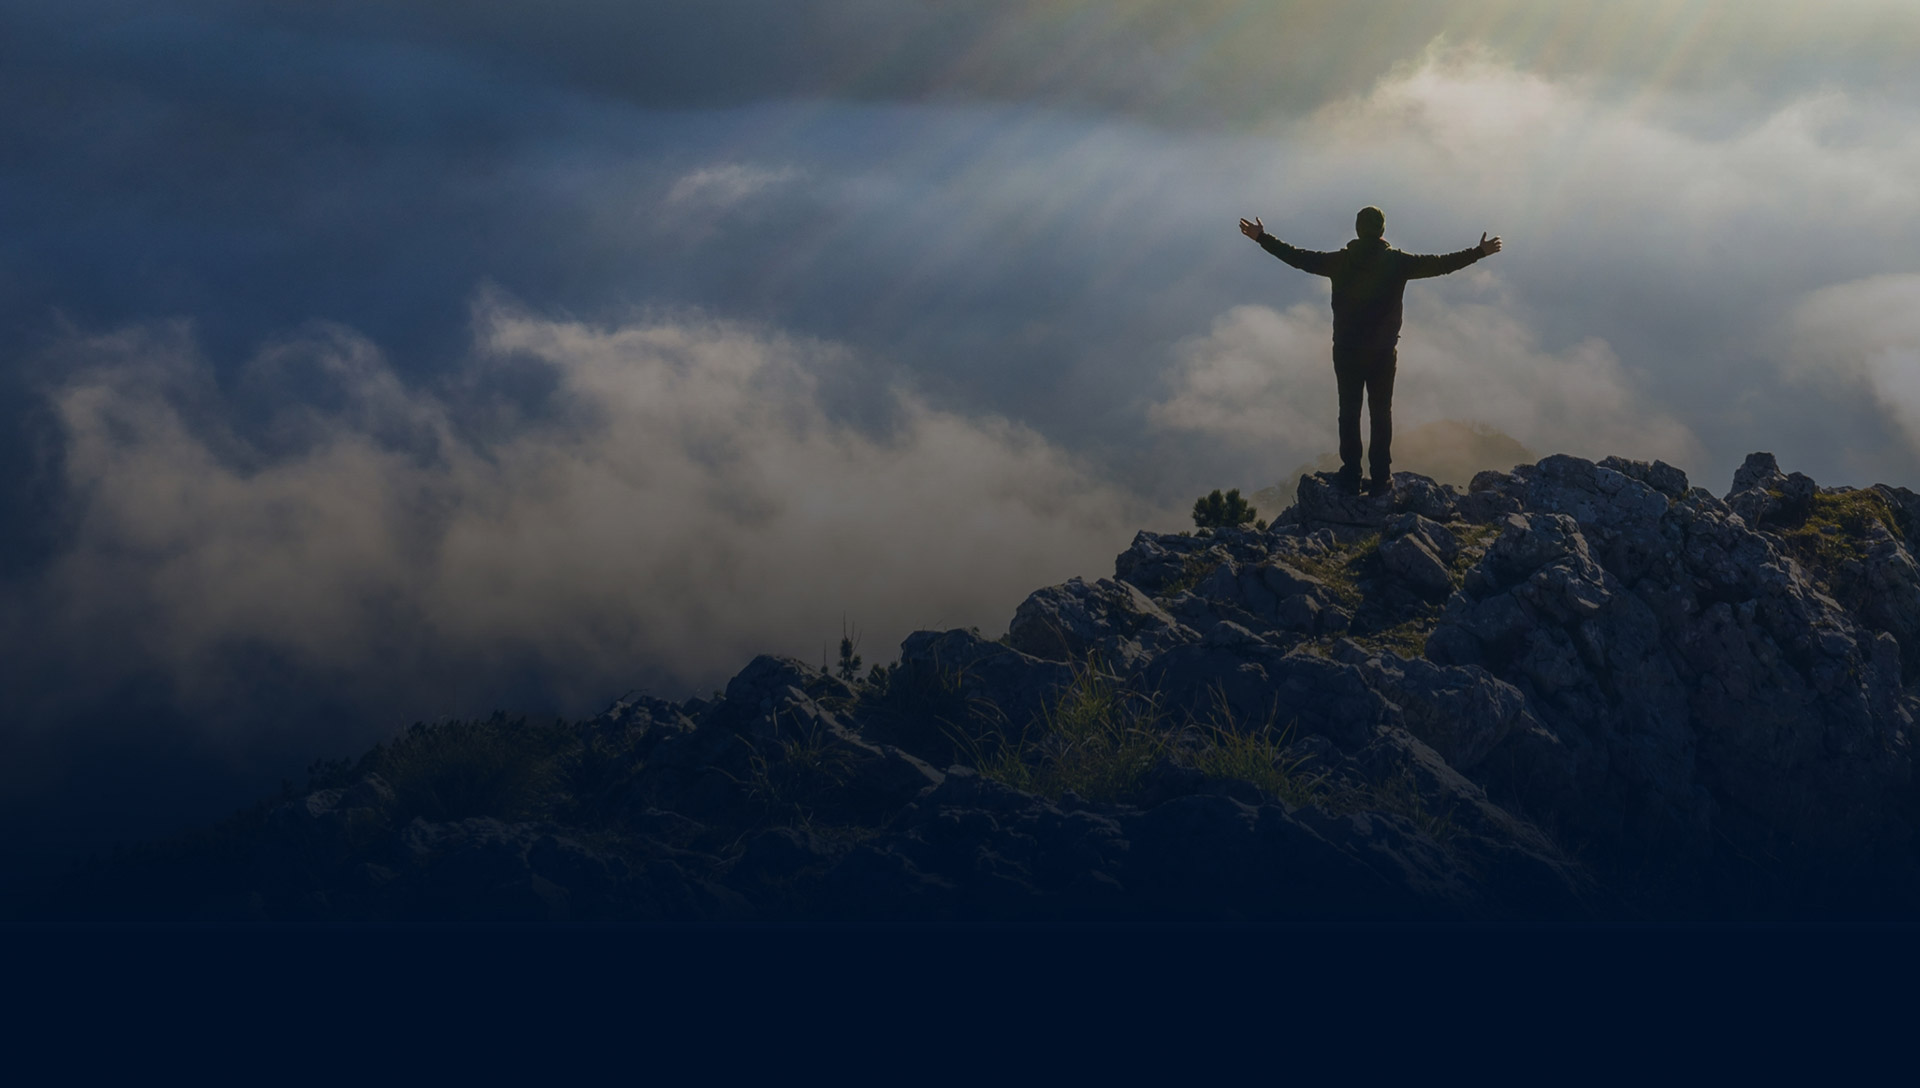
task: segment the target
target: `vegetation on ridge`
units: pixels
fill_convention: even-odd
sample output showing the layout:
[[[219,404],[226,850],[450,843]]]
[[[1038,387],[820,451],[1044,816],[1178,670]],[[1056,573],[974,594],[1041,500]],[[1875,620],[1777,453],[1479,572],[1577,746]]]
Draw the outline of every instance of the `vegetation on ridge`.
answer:
[[[1258,530],[1266,530],[1267,524],[1264,519],[1257,519],[1257,510],[1242,497],[1237,487],[1223,493],[1219,488],[1195,501],[1192,512],[1194,522],[1197,528],[1232,528],[1251,523]]]

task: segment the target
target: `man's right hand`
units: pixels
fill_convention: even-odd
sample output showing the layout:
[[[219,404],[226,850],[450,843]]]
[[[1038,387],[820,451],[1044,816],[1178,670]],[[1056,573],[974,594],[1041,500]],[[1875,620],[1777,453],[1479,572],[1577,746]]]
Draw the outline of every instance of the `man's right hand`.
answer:
[[[1244,235],[1251,239],[1258,239],[1264,232],[1264,227],[1260,219],[1257,217],[1250,222],[1244,218],[1239,219],[1239,228]]]
[[[1492,255],[1501,251],[1502,247],[1501,239],[1497,236],[1490,239],[1484,231],[1478,248],[1482,256]]]

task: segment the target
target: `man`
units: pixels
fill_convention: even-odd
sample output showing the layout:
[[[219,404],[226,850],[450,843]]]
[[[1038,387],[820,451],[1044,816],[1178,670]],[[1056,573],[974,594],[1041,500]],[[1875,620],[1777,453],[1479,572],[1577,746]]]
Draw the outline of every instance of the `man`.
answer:
[[[1356,238],[1340,251],[1322,252],[1298,249],[1266,233],[1260,219],[1239,221],[1241,232],[1290,266],[1332,279],[1333,357],[1338,390],[1338,423],[1341,464],[1339,483],[1349,493],[1360,490],[1362,449],[1359,418],[1363,392],[1370,408],[1371,437],[1367,494],[1379,494],[1391,490],[1391,401],[1396,365],[1396,345],[1402,322],[1402,297],[1407,280],[1445,275],[1501,250],[1501,239],[1483,234],[1479,245],[1447,255],[1412,255],[1393,248],[1384,241],[1384,214],[1376,207],[1366,207],[1356,215]]]

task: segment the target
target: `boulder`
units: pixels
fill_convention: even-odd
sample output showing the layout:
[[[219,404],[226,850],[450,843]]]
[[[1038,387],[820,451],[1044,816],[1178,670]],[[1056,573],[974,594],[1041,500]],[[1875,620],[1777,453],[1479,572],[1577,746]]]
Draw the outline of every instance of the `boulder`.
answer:
[[[1174,534],[1157,534],[1142,530],[1138,532],[1128,549],[1115,559],[1115,577],[1153,595],[1160,595],[1172,584],[1187,578],[1191,564],[1205,561],[1206,553],[1217,550],[1211,538]],[[1226,558],[1227,551],[1218,548],[1217,558]]]
[[[1469,772],[1516,729],[1533,723],[1522,691],[1477,666],[1448,666],[1421,659],[1406,659],[1389,652],[1372,654],[1345,638],[1335,645],[1335,658],[1360,668],[1373,688],[1398,707],[1406,730],[1436,750],[1452,768]]]
[[[1076,577],[1066,583],[1033,592],[1018,608],[1009,628],[1008,643],[1014,649],[1037,658],[1063,662],[1082,662],[1093,654],[1112,667],[1136,670],[1151,656],[1169,647],[1196,641],[1199,635],[1173,618],[1141,590],[1126,582],[1100,579],[1090,583]]]
[[[1414,512],[1407,512],[1393,518],[1386,523],[1378,553],[1386,569],[1418,595],[1437,600],[1445,599],[1452,590],[1451,560],[1459,554],[1459,546],[1453,534],[1442,525]]]
[[[1379,528],[1393,514],[1393,501],[1389,495],[1366,495],[1346,491],[1339,483],[1336,473],[1310,473],[1302,476],[1298,485],[1294,517],[1302,527],[1328,524]]]

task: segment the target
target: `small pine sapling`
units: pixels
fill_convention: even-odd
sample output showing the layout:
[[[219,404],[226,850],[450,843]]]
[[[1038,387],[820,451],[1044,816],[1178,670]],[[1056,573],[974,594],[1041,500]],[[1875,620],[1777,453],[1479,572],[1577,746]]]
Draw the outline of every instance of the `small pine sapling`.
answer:
[[[856,652],[858,641],[857,629],[853,629],[850,634],[843,617],[843,636],[840,642],[838,672],[840,679],[851,683],[858,680],[862,659]]]
[[[1223,493],[1218,488],[1194,503],[1192,514],[1196,526],[1200,528],[1230,528],[1256,521],[1257,510],[1241,496],[1237,487]],[[1266,523],[1262,520],[1257,523],[1257,528],[1264,529]]]

